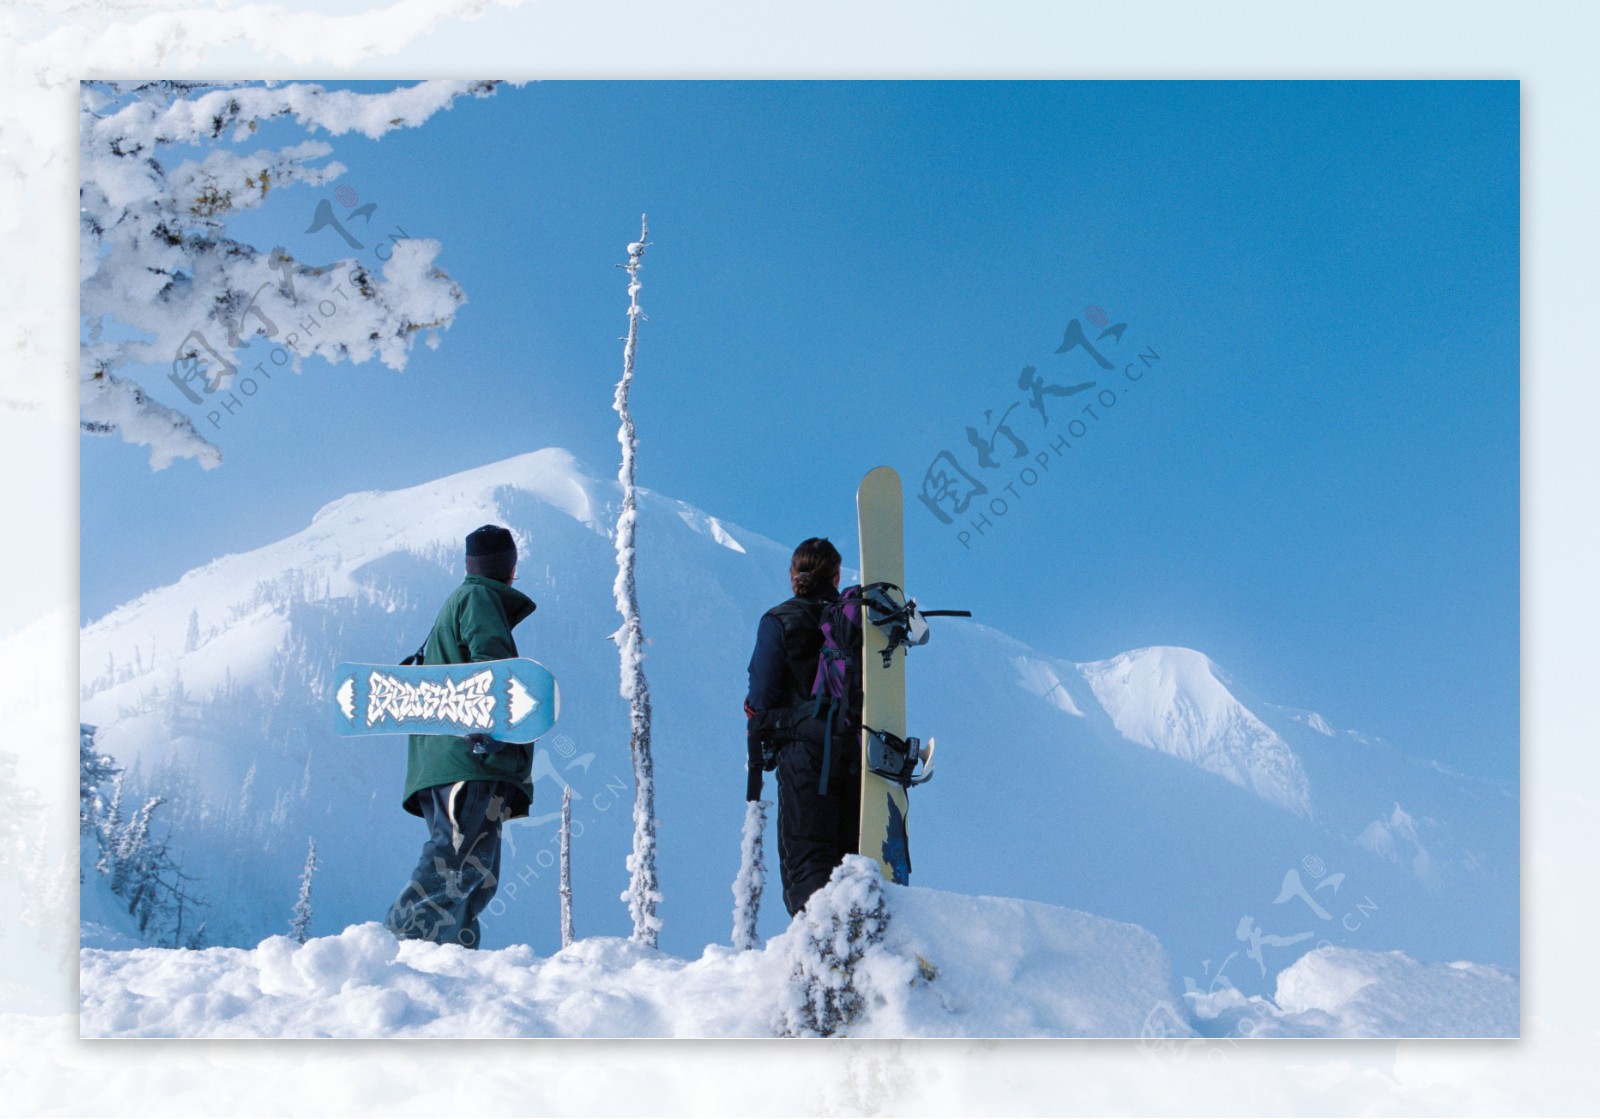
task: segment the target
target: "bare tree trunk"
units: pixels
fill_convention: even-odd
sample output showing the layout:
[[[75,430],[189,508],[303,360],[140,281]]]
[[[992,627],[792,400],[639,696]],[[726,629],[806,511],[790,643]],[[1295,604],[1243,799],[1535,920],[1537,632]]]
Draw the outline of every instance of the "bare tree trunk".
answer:
[[[653,766],[650,737],[651,711],[649,691],[642,665],[644,640],[639,614],[635,576],[635,533],[637,518],[635,479],[637,440],[628,402],[634,371],[639,319],[643,317],[638,301],[638,272],[647,243],[647,219],[642,215],[640,239],[628,246],[628,263],[623,266],[629,276],[629,323],[625,346],[623,373],[615,391],[614,408],[621,420],[618,436],[622,457],[619,479],[624,497],[616,532],[617,574],[613,589],[623,624],[616,634],[621,656],[621,694],[630,704],[630,744],[635,780],[634,845],[626,864],[631,874],[629,887],[622,897],[627,902],[633,922],[632,938],[655,948],[661,923],[657,911],[660,899],[656,870],[656,819],[654,811]]]
[[[571,787],[567,786],[563,793],[560,838],[560,888],[562,948],[570,946],[575,939],[572,908],[571,863],[570,859],[571,845]]]
[[[746,801],[746,815],[742,834],[740,867],[733,888],[734,900],[732,946],[741,952],[759,947],[757,924],[765,877],[763,853],[764,828],[769,801]]]

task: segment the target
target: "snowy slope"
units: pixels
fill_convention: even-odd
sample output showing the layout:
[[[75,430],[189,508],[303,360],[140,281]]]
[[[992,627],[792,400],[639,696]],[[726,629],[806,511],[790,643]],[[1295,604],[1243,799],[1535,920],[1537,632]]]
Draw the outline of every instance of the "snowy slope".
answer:
[[[332,733],[327,679],[338,660],[397,661],[421,642],[438,604],[461,577],[460,540],[481,523],[510,525],[524,556],[518,583],[540,606],[518,632],[519,650],[546,663],[563,682],[562,721],[539,750],[534,817],[509,829],[502,892],[484,923],[488,946],[525,943],[546,954],[559,944],[554,888],[555,818],[563,786],[574,788],[576,920],[579,936],[625,934],[628,920],[619,902],[631,834],[625,703],[619,698],[609,525],[618,491],[550,449],[395,492],[354,494],[323,507],[303,532],[247,553],[222,557],[84,627],[81,636],[82,719],[100,727],[99,746],[170,802],[160,810],[186,866],[203,879],[210,942],[244,947],[285,929],[308,837],[321,853],[313,934],[379,918],[405,880],[420,843],[420,824],[397,808],[404,767],[402,739],[340,739]],[[1461,776],[1303,712],[1258,701],[1198,651],[1157,647],[1081,664],[1030,648],[984,624],[939,618],[931,645],[913,652],[908,691],[914,727],[938,734],[940,777],[913,794],[913,881],[945,891],[1041,901],[1140,925],[1161,939],[1178,974],[1208,988],[1220,973],[1250,994],[1270,995],[1276,975],[1313,944],[1410,953],[1424,962],[1469,959],[1514,970],[1518,958],[1517,789]],[[664,950],[686,959],[729,939],[744,790],[742,692],[756,618],[786,594],[787,548],[678,501],[646,493],[641,503],[639,582],[655,716]],[[769,938],[785,928],[780,904],[770,895],[759,928]]]

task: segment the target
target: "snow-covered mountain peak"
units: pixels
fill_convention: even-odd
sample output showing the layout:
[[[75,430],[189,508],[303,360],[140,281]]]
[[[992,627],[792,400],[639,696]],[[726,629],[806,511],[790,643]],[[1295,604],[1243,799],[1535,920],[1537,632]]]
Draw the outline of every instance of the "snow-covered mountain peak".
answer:
[[[1286,742],[1233,695],[1223,672],[1204,654],[1183,647],[1153,646],[1128,652],[1103,661],[1078,666],[1119,733],[1134,742],[1199,766],[1302,816],[1313,815],[1309,785],[1304,769]]]
[[[567,450],[549,447],[410,487],[389,491],[364,491],[337,498],[313,515],[310,531],[347,531],[364,522],[375,522],[387,528],[403,530],[408,536],[453,536],[464,511],[481,509],[489,516],[497,511],[496,493],[504,489],[520,490],[584,525],[596,526],[603,501],[598,494],[602,484],[587,475]],[[371,526],[360,536],[373,535]]]
[[[606,484],[588,476],[567,450],[549,447],[403,489],[352,493],[321,507],[304,530],[246,553],[222,556],[190,572],[174,584],[153,591],[85,627],[81,635],[85,698],[109,687],[182,664],[188,678],[196,660],[219,663],[217,647],[193,657],[213,640],[228,637],[238,645],[242,628],[270,629],[251,644],[263,655],[251,659],[260,663],[284,638],[282,603],[291,600],[371,599],[377,592],[368,577],[373,565],[401,553],[446,567],[459,562],[464,535],[486,522],[509,523],[525,555],[532,551],[527,520],[508,516],[507,503],[524,497],[601,535]],[[396,602],[379,603],[392,612]]]
[[[1124,670],[1148,682],[1159,681],[1163,687],[1195,694],[1219,691],[1226,694],[1229,680],[1225,672],[1206,655],[1196,650],[1180,646],[1162,646],[1158,645],[1131,650],[1106,660],[1085,665],[1085,669],[1105,667],[1109,670]]]

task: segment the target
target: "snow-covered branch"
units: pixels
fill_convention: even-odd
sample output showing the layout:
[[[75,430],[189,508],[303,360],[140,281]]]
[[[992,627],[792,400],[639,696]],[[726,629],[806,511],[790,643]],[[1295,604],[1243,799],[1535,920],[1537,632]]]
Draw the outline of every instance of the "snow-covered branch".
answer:
[[[200,83],[85,82],[80,103],[81,428],[88,434],[113,434],[150,449],[154,470],[188,457],[209,468],[222,460],[214,438],[224,415],[274,374],[316,357],[331,363],[376,360],[403,369],[419,333],[433,346],[466,297],[436,265],[439,243],[391,234],[379,273],[352,258],[311,264],[228,237],[231,217],[264,206],[288,187],[326,185],[345,172],[320,139],[252,152],[217,146],[247,142],[267,121],[290,120],[306,131],[378,137],[395,128],[418,126],[462,96],[487,96],[496,83],[439,81],[373,94],[337,91],[306,83],[214,86]],[[323,199],[307,232],[330,229],[350,248],[364,247]],[[276,345],[252,367],[243,356],[245,348],[262,336]],[[174,163],[178,147],[211,149]],[[371,204],[349,214],[371,221]]]

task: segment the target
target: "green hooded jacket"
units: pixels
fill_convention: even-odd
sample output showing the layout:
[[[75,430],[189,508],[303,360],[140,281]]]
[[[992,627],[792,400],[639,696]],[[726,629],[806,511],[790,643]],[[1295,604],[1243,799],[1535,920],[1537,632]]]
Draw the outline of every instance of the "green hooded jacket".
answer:
[[[504,582],[470,573],[442,606],[426,642],[424,661],[428,665],[469,663],[517,657],[518,653],[510,630],[536,610],[533,600]],[[474,755],[466,738],[443,735],[413,735],[409,737],[408,762],[403,807],[414,815],[422,815],[415,795],[421,790],[458,781],[501,780],[517,786],[520,794],[512,797],[511,817],[527,816],[532,799],[532,744],[508,743],[496,754]]]

